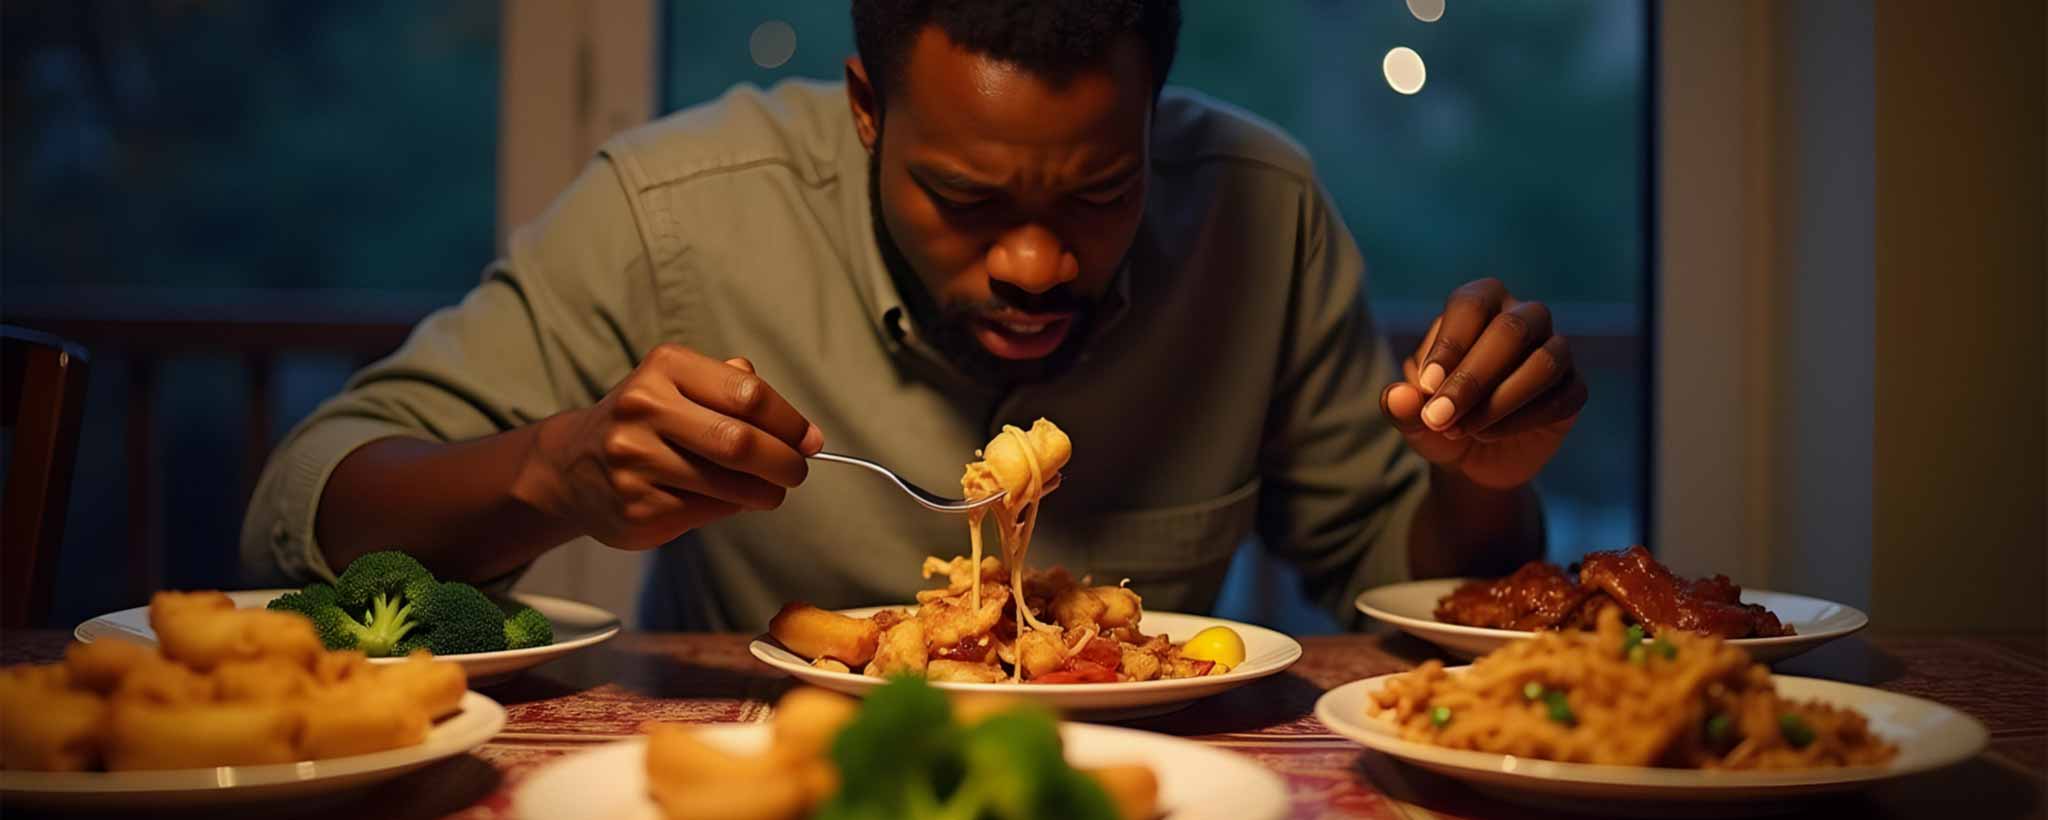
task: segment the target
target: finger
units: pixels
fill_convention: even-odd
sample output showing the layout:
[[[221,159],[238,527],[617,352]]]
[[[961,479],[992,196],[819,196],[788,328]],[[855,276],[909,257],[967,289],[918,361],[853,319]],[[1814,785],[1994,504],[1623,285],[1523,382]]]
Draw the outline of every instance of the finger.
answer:
[[[801,454],[807,457],[814,455],[822,450],[824,445],[824,437],[822,431],[815,423],[807,424],[807,428],[799,442],[797,448]],[[735,357],[725,361],[726,364],[751,374],[758,372],[750,360],[744,357]]]
[[[1507,291],[1499,281],[1489,278],[1469,283],[1452,292],[1440,317],[1441,327],[1427,353],[1423,355],[1418,383],[1425,393],[1433,394],[1449,374],[1455,369],[1490,321],[1501,309]]]
[[[1406,435],[1425,431],[1420,415],[1426,397],[1413,385],[1406,382],[1396,382],[1383,389],[1380,403],[1383,415],[1398,429]]]
[[[672,540],[683,533],[745,511],[743,506],[693,493],[675,491],[646,484],[632,491],[632,498],[622,510],[626,523],[635,531],[655,534],[653,538],[643,540],[650,546],[657,546]]]
[[[645,435],[619,435],[607,442],[606,455],[612,466],[622,468],[663,493],[687,493],[705,496],[733,505],[750,509],[772,509],[780,505],[787,493],[784,488],[759,477],[739,472],[713,463],[702,457],[679,451],[649,430]],[[622,494],[632,495],[633,483],[629,480],[621,486]]]
[[[1529,354],[1549,337],[1551,325],[1548,309],[1541,302],[1521,302],[1493,315],[1483,333],[1440,386],[1423,411],[1424,422],[1433,430],[1446,431],[1471,410],[1480,406],[1499,383],[1509,375]]]
[[[1438,315],[1432,322],[1417,348],[1412,355],[1403,360],[1404,368],[1409,374],[1409,380],[1414,381],[1418,376],[1423,360],[1434,343],[1442,323],[1442,316]]]
[[[1542,429],[1557,429],[1561,426],[1567,429],[1587,402],[1589,393],[1583,378],[1575,370],[1559,385],[1487,429],[1479,439],[1483,441],[1494,441]]]
[[[746,422],[685,399],[677,399],[653,406],[622,402],[622,409],[651,426],[655,433],[675,450],[700,457],[714,464],[785,487],[795,487],[807,477],[808,465],[803,455],[789,444]]]
[[[794,448],[801,444],[810,426],[809,422],[776,391],[756,374],[680,346],[664,345],[648,357],[683,395],[695,402],[720,414],[745,421]]]
[[[1492,391],[1480,409],[1468,415],[1458,423],[1460,428],[1471,433],[1481,433],[1562,382],[1572,370],[1571,352],[1564,336],[1552,336],[1533,352],[1505,379]]]

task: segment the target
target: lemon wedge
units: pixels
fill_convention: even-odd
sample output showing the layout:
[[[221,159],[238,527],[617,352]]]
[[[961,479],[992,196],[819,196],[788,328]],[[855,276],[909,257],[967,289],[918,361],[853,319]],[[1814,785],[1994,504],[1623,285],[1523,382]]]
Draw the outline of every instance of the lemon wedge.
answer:
[[[1218,626],[1205,629],[1195,635],[1182,647],[1182,655],[1190,659],[1212,661],[1224,672],[1243,663],[1246,656],[1245,643],[1235,631],[1226,627]]]

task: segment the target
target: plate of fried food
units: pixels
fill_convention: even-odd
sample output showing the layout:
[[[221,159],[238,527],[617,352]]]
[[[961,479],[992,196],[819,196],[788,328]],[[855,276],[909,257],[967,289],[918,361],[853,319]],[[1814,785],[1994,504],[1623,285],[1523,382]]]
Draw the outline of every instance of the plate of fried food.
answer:
[[[1740,588],[1723,575],[1687,580],[1657,562],[1643,546],[1589,553],[1570,569],[1535,560],[1502,579],[1435,579],[1378,587],[1361,593],[1354,603],[1361,612],[1438,646],[1458,658],[1471,659],[1513,641],[1546,631],[1591,629],[1598,613],[1611,606],[1622,610],[1624,621],[1656,634],[1683,631],[1725,638],[1760,662],[1775,663],[1864,628],[1870,622],[1863,612],[1846,605],[1801,595]]]
[[[71,645],[61,663],[12,665],[0,670],[0,801],[12,806],[82,809],[119,809],[219,805],[264,799],[298,798],[381,781],[474,749],[501,730],[507,714],[495,701],[469,690],[462,666],[421,653],[389,664],[374,664],[361,652],[324,649],[309,621],[296,614],[238,607],[222,592],[164,592],[154,596],[147,617],[161,645],[146,645],[116,637]]]
[[[513,798],[515,816],[529,820],[576,817],[648,820],[695,818],[868,818],[1053,817],[1069,820],[1197,820],[1204,817],[1261,820],[1286,816],[1289,798],[1280,778],[1248,758],[1183,739],[1123,728],[1059,722],[1050,708],[1015,696],[944,692],[918,678],[900,678],[858,700],[821,689],[800,686],[778,701],[767,723],[694,726],[651,722],[638,737],[565,757],[527,776]]]
[[[404,551],[392,550],[367,554],[350,563],[332,584],[318,582],[299,589],[260,589],[225,593],[237,608],[274,610],[302,614],[312,621],[324,647],[331,650],[361,650],[376,664],[398,663],[419,649],[462,667],[473,685],[485,686],[502,681],[514,673],[615,637],[622,627],[619,617],[598,607],[554,597],[516,593],[506,598],[493,598],[467,583],[441,581]],[[87,644],[108,636],[154,645],[157,640],[148,608],[133,608],[96,617],[77,626],[73,636]]]
[[[1028,431],[1009,425],[968,464],[961,486],[970,500],[1003,493],[1002,500],[969,514],[970,554],[949,559],[926,557],[919,573],[938,585],[916,593],[916,605],[830,611],[801,602],[787,603],[750,647],[755,658],[816,686],[861,695],[898,676],[921,677],[944,689],[1010,693],[1032,698],[1078,718],[1121,719],[1156,714],[1285,670],[1302,656],[1300,643],[1277,631],[1215,618],[1144,610],[1140,593],[1122,582],[1100,583],[1057,567],[1035,572],[1024,568],[1041,500],[1055,488],[1072,452],[1072,441],[1052,423],[1039,418]],[[993,513],[1002,556],[984,555],[983,519]]]
[[[1447,668],[1434,659],[1409,672],[1374,677],[1332,689],[1319,700],[1315,713],[1324,724],[1382,753],[1516,799],[1544,802],[1569,799],[1573,808],[1643,813],[1660,801],[1768,801],[1859,789],[1875,783],[1963,762],[1985,749],[1989,734],[1980,722],[1956,710],[1923,699],[1831,681],[1773,675],[1733,641],[1680,630],[1651,638],[1638,627],[1624,625],[1620,607],[1607,607],[1595,616],[1594,629],[1550,632],[1504,645],[1465,667]]]

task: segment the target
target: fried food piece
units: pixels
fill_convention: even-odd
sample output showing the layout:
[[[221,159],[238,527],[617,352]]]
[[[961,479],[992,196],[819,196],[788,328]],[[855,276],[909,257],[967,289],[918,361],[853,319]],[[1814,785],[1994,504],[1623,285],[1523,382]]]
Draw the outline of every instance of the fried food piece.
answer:
[[[812,659],[830,657],[852,666],[865,665],[873,658],[880,638],[880,627],[871,619],[855,618],[824,610],[806,603],[792,602],[783,607],[770,621],[769,632],[776,640],[801,656]]]
[[[976,682],[991,683],[1005,681],[1010,676],[994,664],[935,659],[928,663],[926,671],[927,680],[938,681]]]
[[[1093,768],[1077,768],[1081,773],[1092,778],[1107,792],[1123,820],[1148,820],[1157,814],[1158,782],[1157,777],[1150,767],[1143,765],[1115,765]]]
[[[884,632],[873,660],[865,670],[865,674],[875,677],[887,677],[904,674],[922,675],[925,671],[928,659],[926,634],[922,622],[916,619],[907,619],[897,623]]]
[[[251,660],[268,656],[285,657],[309,669],[324,650],[309,620],[295,613],[267,610],[177,611],[161,617],[152,612],[152,624],[158,636],[164,656],[204,672],[230,660]]]
[[[278,701],[303,699],[317,688],[317,682],[312,673],[296,662],[282,657],[270,657],[252,660],[232,660],[217,666],[211,676],[216,685],[218,699],[224,701]]]
[[[787,773],[781,759],[769,754],[743,755],[729,753],[698,739],[692,726],[669,723],[650,723],[645,726],[648,736],[646,758],[647,772],[651,783],[680,787],[711,785],[720,790],[729,790],[734,781],[754,781],[780,778]]]
[[[1762,606],[1740,604],[1740,589],[1722,575],[1690,582],[1676,576],[1639,545],[1626,550],[1588,553],[1581,561],[1580,583],[1584,588],[1602,590],[1614,599],[1633,620],[1648,627],[1653,633],[1676,630],[1734,638],[1779,636],[1787,632],[1777,617]]]
[[[650,777],[650,793],[669,820],[797,820],[805,815],[807,804],[807,784],[799,777],[780,776],[720,783],[717,788],[685,787]]]
[[[1071,629],[1093,624],[1104,629],[1136,627],[1142,618],[1142,599],[1132,590],[1119,586],[1071,587],[1053,600],[1051,608],[1055,620],[1062,626]]]
[[[117,701],[112,705],[106,765],[113,771],[288,763],[297,759],[298,740],[304,725],[304,711],[298,704],[253,702],[161,705],[139,700]]]
[[[198,673],[183,665],[153,655],[138,663],[117,685],[111,697],[116,702],[135,702],[159,706],[172,706],[209,703],[217,697],[219,683],[210,677]]]
[[[1135,681],[1153,680],[1159,676],[1162,668],[1162,661],[1159,654],[1141,647],[1128,644],[1121,644],[1121,658],[1119,666],[1122,673],[1128,680]]]
[[[236,607],[230,597],[220,591],[207,590],[190,592],[162,591],[154,594],[149,605],[148,616],[151,630],[161,635],[169,619],[189,614],[204,614],[234,611]]]
[[[935,556],[926,556],[921,569],[921,577],[929,579],[935,575],[944,574],[949,581],[942,594],[948,596],[966,593],[977,580],[983,584],[1007,585],[1008,577],[1000,559],[995,556],[983,557],[980,573],[973,572],[971,559],[966,556],[957,556],[949,561],[939,559]],[[923,592],[940,592],[940,590],[926,590]]]
[[[858,713],[859,703],[851,697],[819,688],[806,686],[794,689],[782,697],[775,705],[771,726],[776,754],[790,762],[822,758],[828,753],[834,737]]]
[[[1528,562],[1507,577],[1488,581],[1474,581],[1461,585],[1438,601],[1434,614],[1439,621],[1475,627],[1522,630],[1559,629],[1578,612],[1595,589],[1580,586],[1555,564],[1539,560]]]
[[[372,674],[375,668],[369,661],[366,654],[360,650],[328,651],[316,658],[312,671],[317,685],[324,687],[345,684]]]
[[[96,765],[106,732],[107,702],[93,692],[66,687],[67,670],[57,665],[9,667],[0,677],[0,768],[42,771],[84,771]]]
[[[968,464],[962,480],[963,490],[968,498],[982,498],[1000,491],[1009,493],[1011,497],[1021,497],[1033,478],[1031,464],[1023,448],[1027,444],[1036,456],[1040,479],[1047,485],[1054,483],[1057,475],[1072,456],[1072,444],[1070,438],[1054,424],[1041,417],[1024,434],[1025,442],[1019,442],[1015,436],[1000,433],[986,445],[981,454],[982,460]]]
[[[451,662],[435,660],[431,654],[421,650],[415,652],[402,662],[376,667],[369,679],[376,687],[400,693],[407,701],[416,705],[431,719],[456,712],[467,687],[467,677],[461,666]]]
[[[423,742],[430,729],[430,714],[406,692],[367,680],[346,686],[331,688],[298,705],[303,710],[304,728],[299,740],[298,755],[301,759],[317,759],[362,754],[404,747]]]
[[[1059,670],[1067,659],[1066,649],[1056,634],[1034,629],[1026,629],[1017,640],[1018,663],[1022,671],[1022,677],[1028,680]]]
[[[936,649],[953,646],[988,633],[1001,621],[1011,595],[1007,587],[984,587],[980,610],[971,610],[965,596],[935,601],[920,608],[916,616],[923,624],[928,645]]]
[[[829,658],[818,658],[810,662],[810,666],[826,671],[844,673],[851,673],[851,668],[839,661]]]
[[[73,685],[101,695],[111,694],[131,671],[147,661],[157,658],[157,653],[153,648],[127,640],[115,638],[103,638],[92,643],[74,642],[67,647],[63,666],[68,672]]]

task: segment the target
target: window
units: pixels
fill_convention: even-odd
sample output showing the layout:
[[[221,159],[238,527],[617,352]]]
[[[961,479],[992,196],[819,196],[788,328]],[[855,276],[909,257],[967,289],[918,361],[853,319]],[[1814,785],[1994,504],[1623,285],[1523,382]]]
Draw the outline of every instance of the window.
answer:
[[[1435,22],[1424,22],[1400,0],[1244,3],[1233,0],[1188,0],[1172,83],[1195,88],[1272,120],[1304,144],[1366,254],[1372,306],[1385,334],[1413,346],[1452,288],[1472,279],[1498,275],[1520,296],[1550,303],[1594,395],[1570,439],[1537,484],[1545,498],[1552,559],[1567,563],[1588,550],[1618,548],[1644,540],[1647,508],[1649,384],[1645,339],[1650,226],[1649,19],[1643,0],[1576,0],[1541,3],[1451,0]],[[788,0],[740,5],[674,0],[668,5],[664,110],[709,100],[737,81],[766,85],[787,77],[837,78],[853,46],[845,7]],[[1233,603],[1308,632],[1314,625],[1265,591],[1286,586],[1285,572],[1246,552],[1232,587]],[[1391,89],[1381,61],[1396,46],[1413,50],[1426,67],[1424,85],[1412,96]],[[760,47],[793,30],[794,53]]]
[[[108,332],[84,340],[92,350],[91,378],[53,620],[60,624],[137,603],[133,581],[176,588],[239,587],[236,552],[246,494],[236,465],[258,459],[279,434],[338,388],[367,351],[327,335],[242,357],[224,352],[232,341],[219,316],[290,323],[308,311],[342,324],[403,326],[472,287],[493,253],[497,166],[500,0],[297,0],[293,2],[21,0],[0,11],[0,195],[8,205],[0,222],[0,264],[7,321],[29,324],[61,320],[149,323],[171,318],[212,327],[179,339]]]

